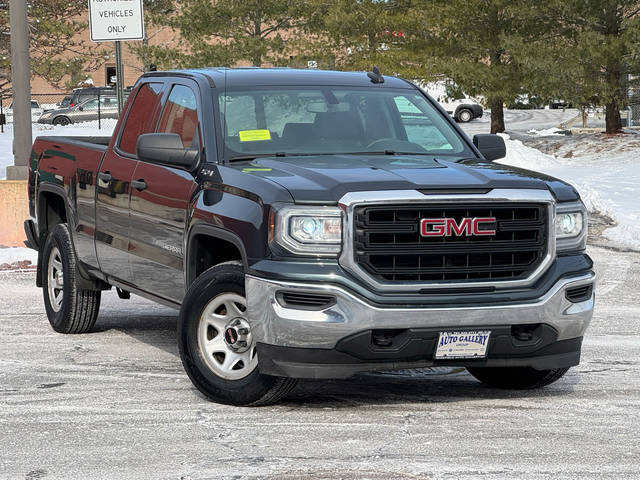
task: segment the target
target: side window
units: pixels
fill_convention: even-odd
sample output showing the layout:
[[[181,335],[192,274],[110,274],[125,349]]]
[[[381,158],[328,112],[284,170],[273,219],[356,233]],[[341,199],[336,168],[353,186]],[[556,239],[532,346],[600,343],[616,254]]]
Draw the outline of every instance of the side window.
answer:
[[[396,96],[394,100],[402,121],[408,141],[421,145],[428,150],[453,150],[453,146],[436,126],[431,115],[423,111],[406,97],[402,96]]]
[[[146,133],[153,133],[156,121],[156,110],[159,104],[163,88],[163,83],[145,83],[139,89],[129,112],[126,122],[123,127],[123,130],[119,145],[121,151],[131,154],[135,154],[137,140],[140,135]]]
[[[117,100],[116,98],[108,97],[101,97],[100,101],[101,105],[100,104],[101,108],[117,108]]]
[[[422,113],[420,109],[414,104],[410,102],[408,98],[403,96],[396,96],[394,100],[400,114],[414,114],[421,115]]]
[[[175,85],[172,89],[165,105],[157,131],[160,133],[174,133],[180,136],[185,147],[191,147],[194,139],[197,135],[198,129],[198,121],[197,102],[195,94],[191,88],[181,85]]]
[[[85,103],[82,107],[85,110],[97,110],[98,108],[98,99],[95,99]]]
[[[225,97],[221,95],[219,98],[219,104],[225,124],[226,132],[226,137],[238,137],[240,130],[248,130],[258,128],[258,123],[256,115],[256,103],[254,97],[247,95],[230,95]]]

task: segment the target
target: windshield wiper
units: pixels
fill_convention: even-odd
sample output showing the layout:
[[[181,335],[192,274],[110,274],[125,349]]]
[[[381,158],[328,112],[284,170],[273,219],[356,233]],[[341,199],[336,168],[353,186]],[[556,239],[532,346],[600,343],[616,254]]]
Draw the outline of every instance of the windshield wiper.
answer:
[[[369,151],[353,152],[335,153],[338,155],[410,155],[433,156],[433,154],[428,152],[413,152],[397,151],[388,149],[383,151]]]
[[[244,155],[234,156],[229,158],[228,161],[229,163],[234,162],[245,161],[249,161],[254,160],[258,158],[273,157],[284,157],[288,155],[284,152],[278,152],[274,153],[258,154]]]

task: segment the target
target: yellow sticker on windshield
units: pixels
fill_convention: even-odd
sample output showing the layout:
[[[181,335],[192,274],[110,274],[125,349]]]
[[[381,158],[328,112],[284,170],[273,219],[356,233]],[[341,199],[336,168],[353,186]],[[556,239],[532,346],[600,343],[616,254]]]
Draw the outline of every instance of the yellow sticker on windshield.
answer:
[[[247,142],[258,141],[271,140],[270,131],[265,129],[258,130],[249,130],[239,131],[239,140],[242,142]]]

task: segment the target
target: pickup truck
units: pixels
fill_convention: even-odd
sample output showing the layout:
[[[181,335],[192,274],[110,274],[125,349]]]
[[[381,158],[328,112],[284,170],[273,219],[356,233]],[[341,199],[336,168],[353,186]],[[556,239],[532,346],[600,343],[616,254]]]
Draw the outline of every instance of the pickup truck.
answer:
[[[587,219],[584,206],[574,188],[560,180],[493,162],[505,155],[505,141],[496,135],[476,135],[472,142],[438,103],[408,80],[373,73],[282,69],[210,69],[146,73],[137,81],[111,138],[38,137],[33,145],[28,186],[30,217],[25,223],[28,245],[39,251],[37,285],[42,287],[46,313],[55,332],[89,333],[98,315],[102,291],[114,288],[123,300],[135,294],[178,309],[178,344],[183,365],[196,388],[213,401],[236,405],[265,405],[284,397],[300,378],[347,378],[359,372],[441,366],[462,366],[482,382],[496,388],[528,389],[548,385],[580,362],[581,342],[594,308],[594,270],[585,250]]]

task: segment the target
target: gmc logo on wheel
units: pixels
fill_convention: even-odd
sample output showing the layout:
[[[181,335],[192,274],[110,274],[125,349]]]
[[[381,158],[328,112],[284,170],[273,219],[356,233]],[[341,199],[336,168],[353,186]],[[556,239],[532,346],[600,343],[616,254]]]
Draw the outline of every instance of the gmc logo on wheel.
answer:
[[[462,218],[459,223],[453,218],[439,218],[421,219],[420,226],[421,235],[425,237],[466,236],[482,236],[495,235],[497,230],[488,228],[480,229],[481,225],[495,225],[496,217],[478,217],[474,218]]]

